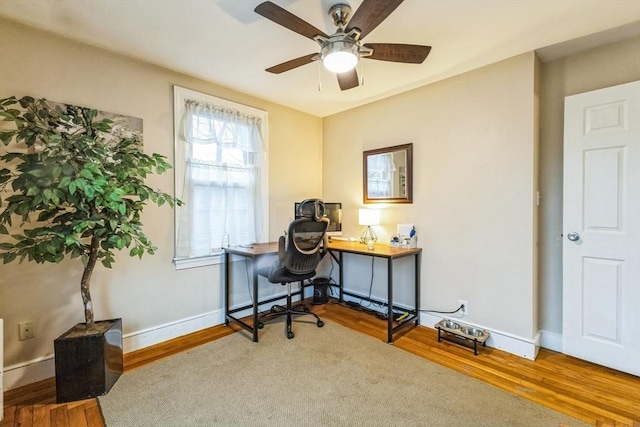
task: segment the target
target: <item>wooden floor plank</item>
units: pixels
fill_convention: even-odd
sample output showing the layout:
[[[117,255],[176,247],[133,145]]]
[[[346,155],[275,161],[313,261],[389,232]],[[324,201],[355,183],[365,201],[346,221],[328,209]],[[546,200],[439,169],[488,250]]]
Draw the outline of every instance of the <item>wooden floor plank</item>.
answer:
[[[69,423],[70,426],[79,427],[88,427],[87,418],[86,420],[85,412],[84,403],[83,405],[79,405],[72,407],[67,406],[67,410]]]
[[[34,426],[41,427],[50,427],[51,423],[50,411],[51,405],[45,405],[39,404],[34,406]]]
[[[97,399],[94,399],[94,404],[85,408],[85,415],[87,422],[88,427],[105,427],[104,419],[99,405],[97,402]]]
[[[0,423],[0,427],[14,427],[15,423],[15,415],[17,408],[16,404],[11,406],[5,406],[4,410],[3,411],[3,419]]]
[[[69,419],[67,410],[66,405],[55,405],[51,411],[51,427],[70,427]]]
[[[21,405],[17,407],[16,418],[16,423],[23,427],[29,427],[33,426],[33,405]]]

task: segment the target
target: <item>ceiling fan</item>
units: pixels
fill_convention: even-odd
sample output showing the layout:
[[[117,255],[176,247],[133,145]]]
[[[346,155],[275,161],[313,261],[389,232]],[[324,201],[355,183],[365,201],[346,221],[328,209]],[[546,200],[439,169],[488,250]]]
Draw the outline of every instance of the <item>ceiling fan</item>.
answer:
[[[317,42],[320,47],[320,53],[314,53],[290,60],[266,69],[267,72],[278,74],[320,60],[327,69],[336,73],[341,90],[348,90],[360,85],[356,67],[360,58],[404,63],[419,64],[425,60],[431,50],[430,46],[384,43],[362,43],[362,39],[372,31],[400,5],[403,0],[364,0],[349,20],[351,9],[349,5],[341,3],[330,7],[329,14],[337,28],[335,34],[329,35],[270,1],[259,4],[254,11],[264,17],[288,29]]]

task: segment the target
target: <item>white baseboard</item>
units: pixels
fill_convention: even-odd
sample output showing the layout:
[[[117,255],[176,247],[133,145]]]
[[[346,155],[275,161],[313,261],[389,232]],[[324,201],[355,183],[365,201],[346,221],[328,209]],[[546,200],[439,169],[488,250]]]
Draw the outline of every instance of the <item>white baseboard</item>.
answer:
[[[484,326],[461,321],[463,323],[488,331],[490,335],[486,342],[486,346],[499,349],[534,361],[540,348],[540,335],[539,331],[533,339],[528,339],[504,332],[483,327]],[[420,324],[432,328],[445,317],[430,313],[420,313]]]
[[[40,358],[14,365],[4,367],[4,391],[9,390],[43,380],[54,376],[55,366],[53,355],[49,355]]]
[[[169,323],[127,334],[123,335],[123,352],[127,353],[166,341],[224,323],[224,310],[218,310]]]
[[[563,348],[562,335],[554,332],[547,331],[541,330],[541,347],[558,352],[563,353]]]
[[[123,336],[123,351],[126,353],[137,350],[188,334],[210,327],[224,323],[224,310],[218,310],[207,313],[127,334]],[[43,357],[4,368],[3,385],[5,391],[16,388],[55,376],[54,355],[48,355]]]

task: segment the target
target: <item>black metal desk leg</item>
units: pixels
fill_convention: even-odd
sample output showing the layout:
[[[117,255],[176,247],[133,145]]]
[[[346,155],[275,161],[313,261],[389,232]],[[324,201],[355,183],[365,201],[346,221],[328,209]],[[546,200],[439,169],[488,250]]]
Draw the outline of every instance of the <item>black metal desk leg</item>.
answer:
[[[339,301],[342,303],[344,300],[344,296],[343,292],[344,288],[344,279],[343,264],[344,266],[343,254],[341,250],[339,253]]]
[[[387,316],[388,318],[388,336],[387,343],[393,343],[393,280],[393,262],[392,258],[387,258],[388,290],[387,300],[388,306]]]
[[[258,275],[256,265],[256,260],[254,257],[252,265],[253,277],[253,326],[252,324],[253,330],[253,342],[258,342],[258,303],[259,299],[258,294]]]
[[[416,316],[415,325],[420,325],[420,256],[421,252],[416,253],[414,258],[415,266],[415,302]]]

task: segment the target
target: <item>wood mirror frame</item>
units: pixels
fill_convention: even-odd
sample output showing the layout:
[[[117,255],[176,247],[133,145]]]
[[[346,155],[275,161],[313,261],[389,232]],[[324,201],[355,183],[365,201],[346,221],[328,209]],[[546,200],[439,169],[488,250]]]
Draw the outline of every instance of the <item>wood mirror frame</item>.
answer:
[[[363,153],[363,203],[412,203],[413,179],[413,160],[412,151],[413,143],[365,151]],[[370,166],[374,161],[384,169],[384,163],[391,161],[389,169],[389,173],[382,170],[370,170]],[[375,175],[383,175],[379,185],[376,185]],[[376,187],[380,187],[380,185],[386,188],[376,194]],[[384,176],[385,172],[390,176]]]

